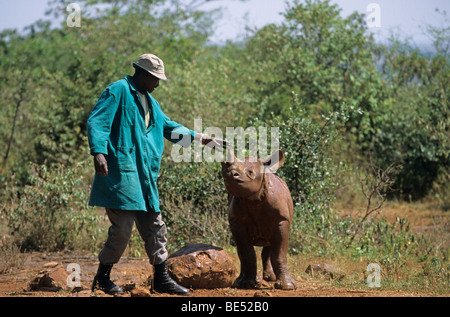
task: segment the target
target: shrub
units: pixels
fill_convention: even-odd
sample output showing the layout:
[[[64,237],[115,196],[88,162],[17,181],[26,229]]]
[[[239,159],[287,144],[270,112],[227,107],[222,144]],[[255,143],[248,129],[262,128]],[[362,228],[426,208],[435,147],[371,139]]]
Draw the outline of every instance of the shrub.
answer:
[[[26,185],[22,188],[12,193],[12,201],[9,206],[5,206],[6,218],[11,235],[20,246],[22,250],[37,250],[56,251],[75,248],[86,249],[94,249],[97,245],[97,240],[104,230],[99,225],[104,216],[95,213],[95,209],[87,206],[89,188],[83,176],[83,164],[79,164],[76,168],[70,168],[59,165],[49,167],[30,164],[30,176]]]
[[[380,70],[384,85],[380,88],[381,92],[377,107],[370,112],[370,117],[365,117],[358,131],[353,131],[360,135],[358,142],[363,152],[370,151],[376,165],[384,169],[393,163],[403,166],[397,174],[394,185],[398,190],[394,195],[406,200],[417,200],[427,196],[437,181],[446,178],[441,175],[450,175],[450,144],[449,131],[450,127],[449,106],[449,95],[445,88],[449,86],[449,65],[448,52],[438,50],[437,54],[430,56],[411,46],[408,42],[404,43],[393,39],[388,47],[380,46],[379,50]],[[448,183],[444,180],[440,185],[448,188]]]
[[[168,239],[168,249],[175,250],[189,243],[207,243],[217,245],[230,245],[231,235],[228,227],[227,194],[222,180],[220,163],[176,163],[165,157],[158,180],[161,208],[164,215],[164,220],[169,228]]]

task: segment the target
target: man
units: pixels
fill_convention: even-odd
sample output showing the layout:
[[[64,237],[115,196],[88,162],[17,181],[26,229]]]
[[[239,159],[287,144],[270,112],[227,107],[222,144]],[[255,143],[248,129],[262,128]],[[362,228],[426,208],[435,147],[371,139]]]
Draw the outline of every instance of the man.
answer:
[[[220,141],[202,134],[194,132],[171,120],[163,113],[158,102],[150,95],[159,85],[159,80],[166,80],[163,61],[155,55],[145,53],[134,64],[135,74],[111,84],[105,89],[92,111],[88,120],[88,135],[90,152],[94,157],[94,164],[96,173],[92,187],[89,204],[93,206],[105,207],[111,226],[108,232],[108,238],[98,257],[100,262],[97,274],[94,279],[92,289],[99,288],[109,294],[120,294],[124,291],[110,280],[110,273],[113,265],[118,262],[130,239],[132,228],[135,222],[140,235],[145,243],[145,249],[151,263],[154,267],[154,282],[153,288],[156,292],[188,295],[189,291],[172,280],[168,275],[166,261],[168,254],[166,249],[167,237],[166,227],[160,214],[158,191],[156,182],[164,147],[164,138],[188,147],[194,139],[206,144],[224,145]]]

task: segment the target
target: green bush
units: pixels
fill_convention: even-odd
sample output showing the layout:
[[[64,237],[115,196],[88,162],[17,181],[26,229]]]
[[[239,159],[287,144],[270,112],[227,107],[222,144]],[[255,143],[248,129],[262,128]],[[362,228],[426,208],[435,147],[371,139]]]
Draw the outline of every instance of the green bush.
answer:
[[[385,168],[394,163],[402,166],[397,174],[394,186],[397,190],[394,194],[398,197],[408,200],[417,200],[426,197],[441,175],[450,175],[450,128],[449,103],[450,93],[443,88],[449,86],[449,61],[448,56],[437,54],[431,58],[408,44],[396,41],[392,41],[391,45],[382,50],[381,56],[384,61],[381,74],[386,82],[383,91],[384,98],[379,102],[379,106],[370,113],[371,117],[363,123],[365,127],[365,135],[358,131],[360,137],[359,142],[362,151],[370,153],[376,165]],[[441,186],[448,187],[448,184],[442,183]]]
[[[228,227],[228,217],[227,194],[222,180],[220,163],[174,163],[167,158],[162,166],[160,175],[158,179],[161,207],[165,221],[169,229],[169,239],[168,248],[173,251],[190,243],[207,243],[215,245],[229,245],[231,240],[231,234]]]
[[[11,193],[11,201],[4,209],[7,222],[9,228],[9,232],[16,244],[20,245],[22,250],[39,250],[58,251],[68,249],[78,249],[93,250],[98,247],[99,240],[105,231],[103,225],[104,215],[97,214],[95,209],[87,206],[89,186],[81,175],[83,174],[83,163],[76,168],[67,168],[62,165],[56,165],[52,167],[40,166],[30,163],[30,176],[27,183],[23,188],[19,188]]]
[[[275,116],[268,120],[260,120],[251,121],[256,125],[262,125],[272,127],[278,127],[280,132],[279,145],[284,152],[286,157],[285,163],[278,173],[286,182],[291,191],[295,203],[310,211],[328,207],[334,198],[334,193],[337,185],[336,180],[342,168],[342,162],[337,162],[333,157],[334,148],[343,135],[345,122],[349,119],[349,113],[358,110],[354,108],[343,105],[339,109],[317,119],[312,119],[307,107],[298,100],[298,96],[294,93],[292,105],[284,114]]]
[[[246,44],[249,71],[255,84],[248,87],[256,93],[257,105],[268,118],[271,113],[278,114],[288,110],[291,91],[295,91],[306,106],[311,107],[312,115],[326,114],[339,108],[343,102],[369,112],[376,101],[375,97],[379,83],[373,54],[375,47],[372,37],[368,35],[363,15],[354,13],[346,17],[342,17],[340,8],[329,1],[292,1],[284,14],[285,20],[279,25],[269,25],[257,31]]]

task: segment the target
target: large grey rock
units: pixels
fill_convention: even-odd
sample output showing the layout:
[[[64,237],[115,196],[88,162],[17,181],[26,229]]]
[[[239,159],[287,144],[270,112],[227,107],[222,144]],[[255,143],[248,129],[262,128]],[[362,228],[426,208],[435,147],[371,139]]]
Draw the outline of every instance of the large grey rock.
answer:
[[[171,255],[168,260],[169,274],[177,283],[187,288],[202,289],[224,288],[231,287],[234,281],[236,272],[235,264],[232,258],[221,248],[205,244],[191,244],[184,247]]]

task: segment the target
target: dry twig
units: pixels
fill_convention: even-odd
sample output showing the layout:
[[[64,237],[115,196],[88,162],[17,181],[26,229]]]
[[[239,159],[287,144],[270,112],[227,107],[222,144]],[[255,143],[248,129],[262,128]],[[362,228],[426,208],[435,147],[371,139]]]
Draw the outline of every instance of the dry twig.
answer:
[[[388,168],[384,170],[380,168],[376,168],[371,164],[373,179],[369,181],[368,177],[364,180],[360,180],[361,189],[363,194],[367,200],[367,204],[362,217],[354,230],[347,247],[351,245],[354,239],[357,235],[361,229],[365,221],[376,211],[380,211],[383,205],[386,200],[387,193],[390,191],[395,191],[392,187],[394,181],[391,176],[394,172],[397,167],[395,164],[391,164]],[[372,205],[376,202],[376,207]]]

